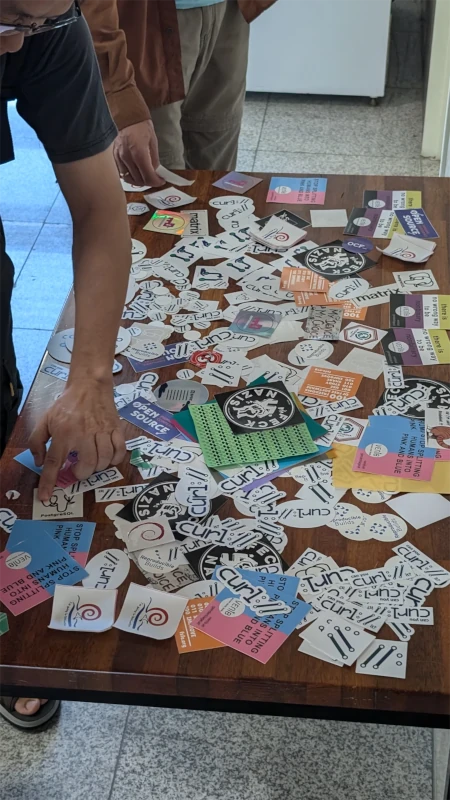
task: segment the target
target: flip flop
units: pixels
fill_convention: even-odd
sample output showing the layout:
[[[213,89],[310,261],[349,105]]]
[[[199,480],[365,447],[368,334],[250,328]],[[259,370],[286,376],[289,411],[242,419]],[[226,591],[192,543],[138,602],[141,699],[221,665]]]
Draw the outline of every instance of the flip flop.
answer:
[[[19,698],[15,697],[0,697],[0,715],[10,723],[24,730],[34,730],[38,728],[43,729],[46,724],[52,720],[58,712],[61,704],[61,700],[48,700],[45,704],[40,707],[39,711],[32,715],[23,715],[14,710],[15,704]]]

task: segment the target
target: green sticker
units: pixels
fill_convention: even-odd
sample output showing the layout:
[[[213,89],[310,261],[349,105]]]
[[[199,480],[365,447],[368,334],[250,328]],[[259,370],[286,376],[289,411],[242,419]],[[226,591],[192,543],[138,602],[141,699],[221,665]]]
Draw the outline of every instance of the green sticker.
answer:
[[[8,618],[5,612],[0,612],[0,636],[8,632],[9,630]]]

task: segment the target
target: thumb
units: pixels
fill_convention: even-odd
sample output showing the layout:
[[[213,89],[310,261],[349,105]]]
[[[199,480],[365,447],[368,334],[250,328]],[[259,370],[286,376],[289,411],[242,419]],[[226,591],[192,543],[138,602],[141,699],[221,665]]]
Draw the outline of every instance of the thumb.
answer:
[[[36,425],[29,439],[29,446],[37,467],[41,467],[44,462],[46,454],[46,444],[50,437],[50,433],[48,427],[47,414],[44,414]]]

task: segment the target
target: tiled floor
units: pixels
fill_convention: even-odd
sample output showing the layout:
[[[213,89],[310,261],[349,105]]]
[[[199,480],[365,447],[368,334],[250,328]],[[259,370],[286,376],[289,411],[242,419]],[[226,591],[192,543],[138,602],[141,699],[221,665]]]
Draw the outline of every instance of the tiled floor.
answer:
[[[46,732],[35,736],[24,735],[0,722],[0,800],[119,800],[131,796],[138,800],[316,800],[321,796],[341,800],[441,800],[443,775],[448,753],[448,736],[440,735],[432,762],[432,732],[427,730],[203,713],[64,703],[60,721]],[[395,0],[389,79],[386,99],[374,109],[362,98],[251,95],[247,99],[240,143],[239,168],[244,170],[412,175],[438,175],[438,162],[420,159],[423,107],[420,27],[417,13],[421,0]],[[26,391],[31,382],[71,281],[71,220],[42,146],[12,108],[11,117],[17,161],[1,168],[0,209],[5,226],[9,252],[16,266],[16,285],[13,300],[16,348]],[[441,792],[432,795],[433,770]]]

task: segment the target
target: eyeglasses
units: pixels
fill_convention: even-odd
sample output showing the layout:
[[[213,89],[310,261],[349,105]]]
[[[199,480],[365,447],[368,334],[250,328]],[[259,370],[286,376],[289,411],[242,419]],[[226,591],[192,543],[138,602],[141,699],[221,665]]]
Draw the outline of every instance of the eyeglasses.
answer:
[[[81,9],[78,0],[75,0],[73,7],[64,14],[53,18],[47,18],[43,24],[32,23],[31,25],[0,24],[0,34],[5,33],[23,33],[27,36],[34,35],[66,26],[75,22],[81,17]]]

